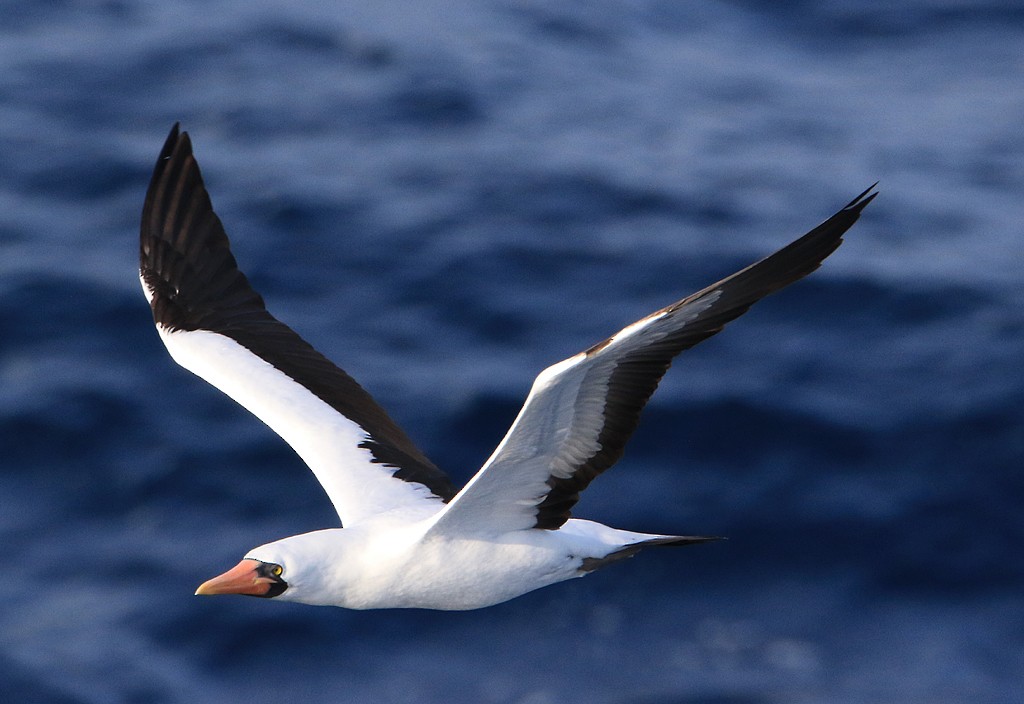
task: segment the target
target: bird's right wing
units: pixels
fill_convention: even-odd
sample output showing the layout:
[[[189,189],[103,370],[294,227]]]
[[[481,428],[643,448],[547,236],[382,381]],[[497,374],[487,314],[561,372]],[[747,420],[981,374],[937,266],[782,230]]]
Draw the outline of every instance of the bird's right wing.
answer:
[[[482,468],[445,508],[429,531],[435,535],[471,535],[533,528],[556,529],[566,522],[581,490],[620,458],[627,442],[638,424],[640,413],[676,355],[715,334],[760,299],[811,273],[840,245],[843,236],[875,196],[872,186],[819,226],[776,253],[716,283],[638,321],[591,348],[544,370],[536,379],[524,405],[508,433]]]

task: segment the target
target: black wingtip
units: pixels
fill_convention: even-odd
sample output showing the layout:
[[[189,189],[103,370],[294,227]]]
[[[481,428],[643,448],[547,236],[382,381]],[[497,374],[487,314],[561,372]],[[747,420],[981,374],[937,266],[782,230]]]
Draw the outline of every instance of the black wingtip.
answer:
[[[165,140],[157,159],[146,196],[146,204],[144,208],[144,213],[148,211],[153,195],[154,189],[162,177],[163,173],[181,143],[190,154],[191,148],[187,132],[180,132],[180,122],[175,122]]]
[[[169,159],[182,135],[187,137],[187,132],[183,135],[180,132],[180,122],[175,122],[170,131],[161,150],[158,161]]]
[[[878,194],[878,192],[871,193],[877,186],[879,182],[876,181],[841,209],[844,211],[853,211],[859,214]]]

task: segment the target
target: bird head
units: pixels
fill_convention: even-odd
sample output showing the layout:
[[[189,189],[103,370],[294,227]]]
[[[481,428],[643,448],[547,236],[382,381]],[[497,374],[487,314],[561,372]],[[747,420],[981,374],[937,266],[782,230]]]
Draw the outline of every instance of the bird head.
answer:
[[[282,539],[253,549],[233,568],[203,583],[195,593],[199,595],[237,594],[269,598],[279,598],[283,601],[310,601],[317,604],[315,596],[322,590],[341,558],[339,551],[345,541],[340,539],[344,531],[338,529],[304,534]]]
[[[196,591],[196,595],[238,594],[268,598],[277,597],[289,589],[289,584],[284,578],[284,566],[276,562],[268,562],[247,556],[237,565],[226,572],[203,583]]]

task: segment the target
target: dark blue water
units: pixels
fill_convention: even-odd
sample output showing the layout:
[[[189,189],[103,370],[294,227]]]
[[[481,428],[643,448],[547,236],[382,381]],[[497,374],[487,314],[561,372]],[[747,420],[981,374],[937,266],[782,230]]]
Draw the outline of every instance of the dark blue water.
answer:
[[[1017,2],[801,3],[562,2],[182,3],[0,1],[0,353],[0,685],[5,701],[71,703],[277,702],[698,704],[1018,702],[1024,684],[1024,13]],[[137,221],[150,168],[173,121],[189,130],[238,258],[275,313],[364,383],[443,468],[464,481],[498,442],[539,370],[789,241],[880,178],[882,192],[833,258],[808,280],[760,305],[720,336],[681,356],[652,403],[624,460],[586,493],[578,514],[637,530],[727,534],[729,542],[674,551],[651,551],[625,564],[476,613],[350,612],[253,600],[192,597],[196,584],[230,566],[253,544],[333,524],[331,506],[292,452],[256,420],[171,362],[158,340],[136,279]]]

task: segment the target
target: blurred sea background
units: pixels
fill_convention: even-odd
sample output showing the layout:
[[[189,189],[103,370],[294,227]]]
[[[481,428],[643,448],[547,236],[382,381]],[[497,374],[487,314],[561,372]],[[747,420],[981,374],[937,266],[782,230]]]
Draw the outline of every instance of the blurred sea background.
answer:
[[[0,690],[8,702],[70,704],[239,702],[521,704],[987,704],[1019,702],[1024,682],[1024,7],[1018,2],[676,2],[672,0],[338,2],[0,0],[0,538],[4,583],[0,622]],[[717,337],[682,355],[654,398],[623,461],[589,488],[576,514],[636,530],[728,535],[729,542],[658,552],[476,613],[354,612],[243,598],[193,598],[193,589],[260,543],[336,523],[326,496],[291,450],[253,417],[170,361],[156,334],[136,276],[138,218],[152,166],[169,128],[178,120],[189,133],[239,262],[276,314],[358,379],[458,482],[469,478],[508,428],[536,373],[641,317],[763,256],[813,227],[877,179],[881,194],[818,273],[760,304]]]

